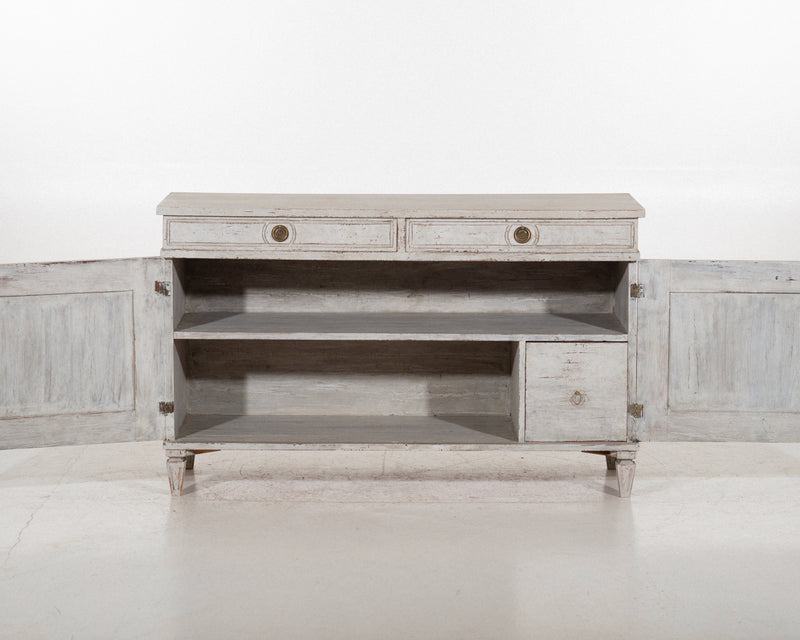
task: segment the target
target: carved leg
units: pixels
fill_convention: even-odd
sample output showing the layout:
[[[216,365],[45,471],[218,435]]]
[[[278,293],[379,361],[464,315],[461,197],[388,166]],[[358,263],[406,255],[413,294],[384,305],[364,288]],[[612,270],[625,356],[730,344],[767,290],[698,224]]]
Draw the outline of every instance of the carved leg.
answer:
[[[195,455],[194,453],[191,453],[186,456],[186,470],[194,470]]]
[[[187,456],[171,456],[167,458],[167,469],[171,492],[172,496],[180,496],[182,491],[185,472],[187,465]]]
[[[635,461],[632,459],[622,459],[616,458],[616,467],[620,498],[630,498],[635,472]]]

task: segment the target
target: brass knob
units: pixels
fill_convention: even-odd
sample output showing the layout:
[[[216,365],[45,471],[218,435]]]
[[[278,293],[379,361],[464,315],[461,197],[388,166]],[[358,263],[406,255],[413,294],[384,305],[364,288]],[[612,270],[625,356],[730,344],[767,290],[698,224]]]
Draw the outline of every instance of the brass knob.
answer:
[[[514,240],[521,244],[524,244],[530,241],[532,234],[529,228],[525,226],[520,226],[515,229],[513,234]]]
[[[578,406],[582,404],[585,400],[585,396],[581,392],[576,390],[571,397],[570,400],[573,405]]]
[[[283,242],[287,240],[289,236],[289,232],[288,228],[284,225],[275,225],[271,231],[271,236],[275,241],[279,242]]]

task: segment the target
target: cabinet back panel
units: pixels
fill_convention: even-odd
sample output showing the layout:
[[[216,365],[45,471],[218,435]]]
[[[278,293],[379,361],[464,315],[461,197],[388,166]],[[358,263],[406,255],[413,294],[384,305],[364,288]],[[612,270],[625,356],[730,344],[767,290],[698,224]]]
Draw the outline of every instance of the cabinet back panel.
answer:
[[[510,414],[511,343],[327,341],[226,341],[189,343],[184,357],[187,371],[188,413],[199,414],[366,415]]]
[[[597,263],[413,262],[403,263],[322,261],[186,260],[183,276],[186,293],[185,312],[221,311],[250,312],[304,312],[429,312],[610,313],[614,305],[614,292],[623,276],[626,263]]]

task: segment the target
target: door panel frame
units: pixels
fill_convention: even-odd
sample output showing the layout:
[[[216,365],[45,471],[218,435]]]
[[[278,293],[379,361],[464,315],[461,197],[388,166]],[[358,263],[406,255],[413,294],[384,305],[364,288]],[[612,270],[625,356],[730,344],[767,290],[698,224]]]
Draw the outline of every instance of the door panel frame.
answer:
[[[159,413],[158,402],[169,398],[171,382],[166,372],[171,369],[172,352],[163,348],[172,341],[166,322],[170,317],[169,298],[155,292],[155,280],[172,280],[166,269],[167,261],[159,257],[56,263],[35,263],[0,265],[0,297],[18,297],[119,292],[130,292],[133,300],[134,388],[134,409],[127,411],[92,411],[24,417],[0,418],[0,449],[163,439],[167,418]],[[13,336],[13,328],[7,324],[5,330]],[[0,317],[0,325],[12,319]]]
[[[645,288],[645,297],[637,300],[638,324],[636,370],[638,402],[644,405],[644,417],[637,420],[637,435],[640,440],[661,441],[735,441],[790,442],[800,441],[800,412],[780,410],[738,411],[703,410],[677,411],[670,408],[669,401],[670,349],[671,296],[678,293],[701,294],[800,294],[800,262],[697,261],[644,260],[639,262],[639,277]],[[798,295],[798,315],[800,319],[800,295]],[[800,367],[800,353],[796,356]]]

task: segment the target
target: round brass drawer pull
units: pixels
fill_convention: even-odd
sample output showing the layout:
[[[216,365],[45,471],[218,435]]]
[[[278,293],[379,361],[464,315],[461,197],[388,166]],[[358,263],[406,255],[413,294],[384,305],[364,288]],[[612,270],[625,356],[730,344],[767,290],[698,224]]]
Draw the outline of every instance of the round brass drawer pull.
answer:
[[[584,394],[579,391],[575,391],[573,395],[571,396],[570,400],[573,405],[578,406],[584,403],[585,399]]]
[[[532,237],[531,231],[528,227],[524,226],[520,226],[515,229],[513,234],[514,240],[521,244],[524,244],[530,241]]]
[[[289,236],[289,232],[288,228],[284,225],[275,225],[271,231],[271,236],[275,241],[279,242],[283,242],[287,240]]]

